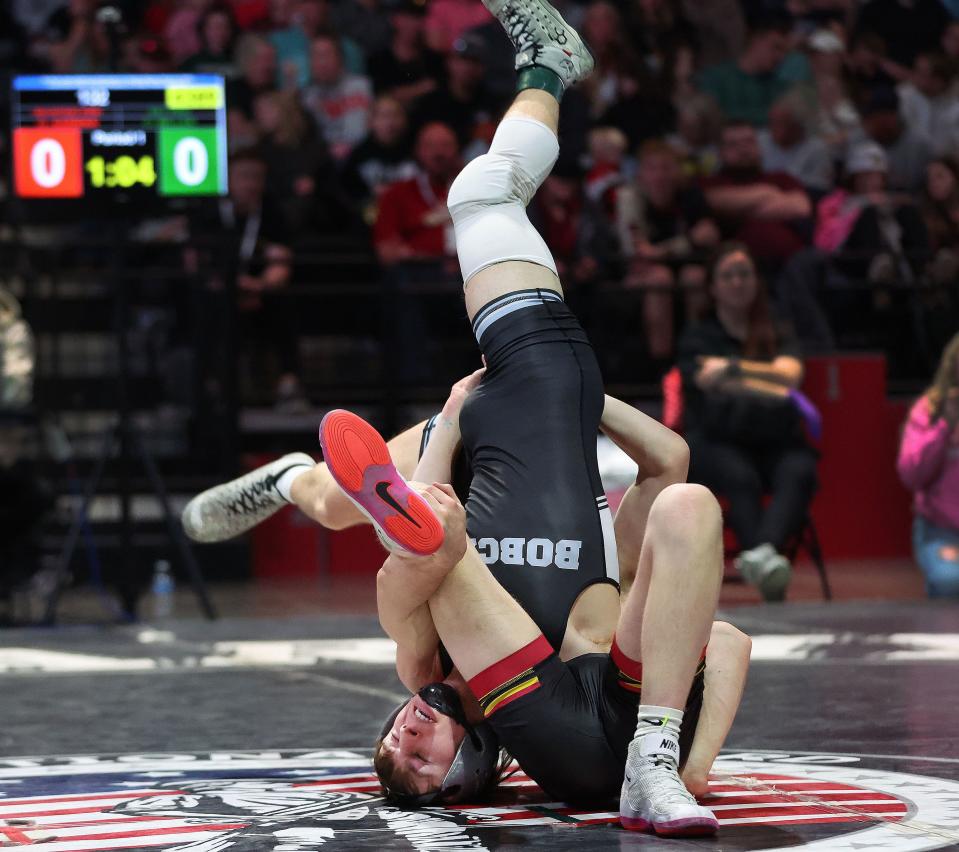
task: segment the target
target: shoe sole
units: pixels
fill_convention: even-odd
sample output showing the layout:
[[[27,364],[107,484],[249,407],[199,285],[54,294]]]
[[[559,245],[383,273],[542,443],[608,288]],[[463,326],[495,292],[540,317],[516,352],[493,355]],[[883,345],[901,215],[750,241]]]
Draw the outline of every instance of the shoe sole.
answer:
[[[343,410],[335,410],[328,413],[321,422],[319,436],[324,458],[331,475],[347,496],[372,523],[381,537],[403,551],[422,556],[431,555],[442,546],[444,535],[441,523],[424,499],[409,487],[406,481],[394,466],[384,439],[372,426],[353,413]]]
[[[694,837],[715,835],[718,831],[718,822],[712,821],[702,818],[693,818],[673,821],[657,824],[640,817],[631,817],[620,815],[620,824],[629,831],[654,832],[657,836],[672,837]]]

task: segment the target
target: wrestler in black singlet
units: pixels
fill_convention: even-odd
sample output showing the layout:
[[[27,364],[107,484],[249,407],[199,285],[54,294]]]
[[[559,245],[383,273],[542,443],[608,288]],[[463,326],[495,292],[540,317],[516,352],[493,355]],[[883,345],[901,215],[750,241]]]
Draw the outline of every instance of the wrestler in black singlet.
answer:
[[[503,745],[545,790],[568,801],[587,801],[613,795],[619,790],[627,748],[635,730],[641,683],[625,674],[608,654],[586,654],[564,663],[558,659],[570,612],[581,591],[597,582],[618,586],[618,567],[612,521],[598,470],[596,441],[604,404],[603,384],[595,355],[578,321],[557,293],[542,289],[511,293],[484,306],[474,318],[473,327],[488,367],[482,381],[470,394],[459,417],[463,448],[453,464],[454,487],[466,509],[468,534],[493,574],[534,620],[555,653],[542,652],[529,667],[522,666],[480,701]],[[702,701],[703,666],[692,684],[681,732],[681,754],[685,758],[697,725]],[[496,709],[501,696],[535,680],[515,699]],[[422,455],[434,423],[428,421],[421,444]]]
[[[618,586],[618,567],[612,521],[598,469],[596,443],[604,402],[603,383],[595,355],[579,322],[556,292],[530,290],[511,293],[491,302],[478,312],[472,325],[488,366],[482,381],[469,395],[460,416],[463,457],[454,463],[454,486],[466,509],[468,534],[480,555],[498,581],[522,605],[557,651],[561,647],[570,611],[581,591],[598,582]],[[420,449],[424,449],[432,424],[428,422]]]

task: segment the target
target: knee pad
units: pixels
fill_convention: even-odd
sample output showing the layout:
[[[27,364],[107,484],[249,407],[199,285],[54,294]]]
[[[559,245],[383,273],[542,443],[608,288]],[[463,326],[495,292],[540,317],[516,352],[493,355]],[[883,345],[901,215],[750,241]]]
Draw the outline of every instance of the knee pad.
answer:
[[[515,204],[525,209],[538,187],[529,176],[525,175],[514,161],[503,155],[488,153],[469,162],[453,182],[447,195],[447,206],[455,223],[487,208],[500,205]]]

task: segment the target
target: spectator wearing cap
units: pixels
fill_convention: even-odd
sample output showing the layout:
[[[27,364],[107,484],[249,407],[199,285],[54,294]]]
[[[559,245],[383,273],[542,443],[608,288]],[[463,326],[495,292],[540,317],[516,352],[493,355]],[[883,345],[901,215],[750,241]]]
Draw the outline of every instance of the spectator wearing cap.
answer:
[[[759,138],[763,169],[767,172],[782,172],[790,175],[803,184],[808,191],[822,194],[832,188],[834,175],[830,150],[826,143],[818,137],[809,133],[810,113],[809,103],[800,92],[793,90],[779,98],[770,108],[768,128],[759,131]]]
[[[443,75],[443,56],[426,46],[424,38],[424,6],[409,0],[402,0],[390,13],[391,31],[389,45],[371,57],[369,63],[369,72],[375,92],[379,95],[389,94],[405,106],[435,89],[438,81]]]
[[[784,172],[763,172],[756,128],[744,121],[728,123],[722,131],[720,142],[721,168],[715,175],[702,179],[701,184],[709,206],[714,212],[725,235],[746,244],[757,263],[768,273],[776,273],[784,262],[805,244],[804,232],[812,212],[812,203],[799,181]]]
[[[415,178],[417,171],[409,140],[407,115],[402,103],[390,96],[380,96],[374,103],[371,114],[370,131],[366,138],[353,149],[344,166],[343,174],[344,186],[351,195],[355,206],[363,211],[364,219],[369,223],[375,222],[378,199],[390,184]]]
[[[204,11],[197,21],[198,51],[184,60],[180,67],[182,72],[218,74],[228,79],[236,75],[236,66],[234,62],[234,52],[237,35],[236,25],[230,7],[223,4],[215,4]]]
[[[888,283],[898,280],[913,280],[928,255],[928,235],[917,206],[905,195],[890,193],[888,186],[888,158],[881,146],[871,140],[852,145],[845,165],[846,183],[821,200],[817,208],[814,242],[817,248],[834,256],[833,266],[849,280],[867,280],[874,284]]]
[[[267,36],[277,51],[278,63],[278,85],[294,83],[296,87],[303,88],[309,84],[311,76],[311,45],[314,39],[321,35],[332,35],[337,40],[345,69],[350,73],[361,74],[365,73],[365,57],[360,47],[351,39],[343,36],[333,28],[329,0],[271,0],[271,16],[273,27]]]
[[[940,35],[951,18],[939,0],[870,0],[860,9],[856,22],[856,33],[871,33],[880,37],[887,47],[889,59],[901,66],[911,67],[917,55],[922,51],[934,49]]]
[[[441,259],[455,255],[452,225],[446,204],[448,190],[461,165],[457,136],[451,127],[439,122],[432,122],[421,128],[416,137],[415,154],[417,173],[414,177],[392,184],[382,193],[374,229],[374,245],[380,262],[388,266],[415,259]]]
[[[413,125],[418,128],[432,122],[446,123],[455,130],[461,147],[465,148],[478,138],[485,138],[502,106],[487,90],[484,77],[485,45],[470,33],[456,40],[446,58],[445,67],[446,73],[441,85],[418,100],[412,107]]]
[[[796,84],[808,82],[811,78],[809,64],[802,54],[790,51],[788,24],[776,19],[757,23],[750,31],[743,51],[737,59],[705,68],[700,74],[698,82],[700,89],[713,97],[726,117],[731,120],[746,122],[756,127],[765,126],[769,109],[775,100]]]
[[[822,28],[813,32],[806,43],[807,55],[812,69],[815,98],[812,119],[812,132],[829,146],[832,159],[838,161],[844,156],[848,140],[861,131],[860,117],[851,97],[845,64],[846,46],[842,37],[833,30]]]
[[[932,156],[931,146],[927,138],[904,122],[899,112],[899,100],[895,88],[882,88],[874,91],[861,109],[864,135],[882,147],[888,159],[888,184],[890,189],[912,193],[919,190],[924,180],[926,167]]]
[[[939,156],[953,153],[959,150],[959,96],[956,85],[954,64],[944,55],[937,53],[921,53],[916,59],[911,80],[898,85],[900,104],[899,111],[906,126],[923,135],[930,141],[934,155]]]
[[[312,116],[323,135],[335,160],[342,162],[367,133],[369,115],[373,100],[371,84],[366,77],[350,73],[344,67],[339,40],[334,35],[321,35],[314,39],[311,48],[311,84],[304,90],[302,98],[304,106]]]
[[[427,42],[430,48],[442,54],[448,53],[456,41],[469,30],[488,22],[490,14],[481,3],[477,3],[473,0],[432,0],[428,5],[425,26]]]

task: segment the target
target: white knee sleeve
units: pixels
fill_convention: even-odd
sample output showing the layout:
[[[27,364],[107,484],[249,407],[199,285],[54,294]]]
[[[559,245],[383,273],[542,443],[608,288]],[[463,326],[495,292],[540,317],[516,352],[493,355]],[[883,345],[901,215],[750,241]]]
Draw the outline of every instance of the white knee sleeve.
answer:
[[[481,270],[493,264],[513,260],[535,263],[556,272],[555,262],[543,239],[529,221],[525,209],[541,183],[549,173],[558,155],[559,147],[555,134],[541,122],[526,118],[510,118],[501,122],[494,137],[489,153],[473,160],[460,173],[450,188],[447,201],[454,225],[457,249],[464,283]]]

